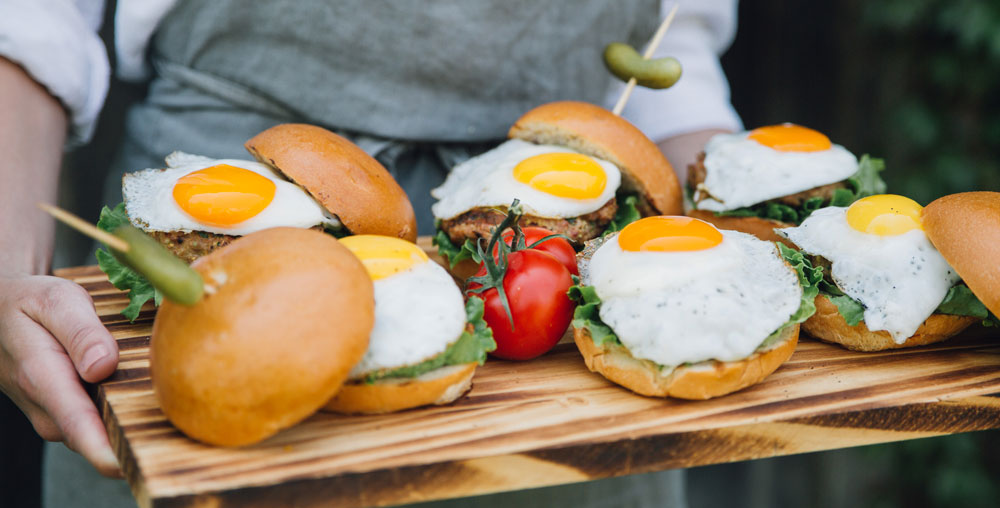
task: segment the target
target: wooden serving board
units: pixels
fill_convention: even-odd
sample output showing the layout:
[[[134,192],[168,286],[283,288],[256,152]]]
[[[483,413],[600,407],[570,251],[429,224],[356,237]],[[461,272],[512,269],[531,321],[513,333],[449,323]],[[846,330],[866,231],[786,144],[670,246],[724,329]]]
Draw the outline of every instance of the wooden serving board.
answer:
[[[528,362],[490,361],[478,370],[470,394],[450,405],[379,416],[348,417],[321,413],[257,445],[237,449],[217,448],[195,443],[174,429],[158,408],[149,379],[148,346],[154,309],[147,307],[133,325],[117,314],[128,303],[124,294],[114,289],[95,266],[59,270],[58,275],[78,282],[90,292],[103,322],[117,339],[121,353],[118,372],[92,390],[126,477],[141,507],[380,506],[560,484],[642,472],[760,458],[1000,427],[1000,397],[989,395],[1000,392],[1000,333],[976,326],[961,337],[939,345],[874,354],[857,353],[804,338],[790,360],[764,382],[729,396],[698,402],[646,398],[631,393],[588,371],[573,343],[562,343],[542,358]]]

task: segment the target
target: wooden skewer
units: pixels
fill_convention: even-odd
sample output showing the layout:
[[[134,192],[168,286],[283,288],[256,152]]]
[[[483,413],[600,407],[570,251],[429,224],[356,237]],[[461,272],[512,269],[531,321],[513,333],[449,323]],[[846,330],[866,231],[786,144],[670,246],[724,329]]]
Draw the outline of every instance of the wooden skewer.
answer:
[[[643,55],[643,59],[649,59],[655,51],[673,20],[680,4],[675,4],[657,30]],[[619,116],[623,110],[629,98],[637,83],[636,77],[632,77],[628,82],[627,85],[612,111],[614,115]]]
[[[55,206],[39,202],[38,207],[63,223],[85,235],[99,241],[120,252],[126,252],[130,249],[128,243],[121,239],[109,233],[99,229],[95,226],[75,215],[69,212]]]
[[[100,229],[79,217],[67,211],[55,206],[39,202],[37,206],[61,222],[89,237],[99,241],[120,252],[128,252],[130,246],[126,241]],[[217,292],[218,286],[205,281],[203,287],[205,293],[211,295]]]

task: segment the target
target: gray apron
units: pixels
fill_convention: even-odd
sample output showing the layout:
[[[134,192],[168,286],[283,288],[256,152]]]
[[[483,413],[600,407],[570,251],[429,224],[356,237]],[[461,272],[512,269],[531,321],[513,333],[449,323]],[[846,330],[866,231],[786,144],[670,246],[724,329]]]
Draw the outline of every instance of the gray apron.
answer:
[[[601,60],[601,50],[610,41],[627,40],[640,46],[657,27],[658,0],[578,0],[570,1],[496,0],[442,0],[415,2],[380,0],[300,0],[296,1],[182,0],[165,18],[153,39],[151,57],[156,74],[145,101],[129,111],[125,143],[106,187],[107,202],[120,201],[120,173],[162,165],[162,157],[175,150],[215,157],[248,158],[241,144],[256,133],[280,122],[304,122],[328,127],[355,141],[390,170],[408,193],[416,211],[420,234],[433,233],[429,191],[443,181],[450,166],[495,144],[522,113],[542,103],[563,99],[600,103],[612,81]]]
[[[182,0],[159,26],[152,42],[151,58],[155,72],[147,98],[128,113],[125,139],[106,185],[105,202],[121,201],[121,173],[162,165],[163,157],[174,150],[220,158],[249,158],[241,145],[256,133],[278,123],[301,122],[324,126],[347,136],[387,167],[406,191],[414,205],[421,235],[433,232],[429,190],[440,184],[451,166],[496,144],[520,115],[539,104],[561,99],[601,103],[612,80],[601,62],[601,51],[608,42],[624,40],[641,47],[658,25],[659,0],[465,0],[439,0],[416,2],[380,0],[300,0],[294,1]],[[684,506],[683,477],[679,472],[665,472],[439,503],[443,506],[516,506],[520,508],[564,506]],[[96,499],[95,506],[113,506],[111,497],[123,498],[122,482],[91,480],[85,493],[66,492],[58,478],[46,478],[46,506],[83,506],[81,498]],[[49,446],[46,463],[64,460],[64,450]]]

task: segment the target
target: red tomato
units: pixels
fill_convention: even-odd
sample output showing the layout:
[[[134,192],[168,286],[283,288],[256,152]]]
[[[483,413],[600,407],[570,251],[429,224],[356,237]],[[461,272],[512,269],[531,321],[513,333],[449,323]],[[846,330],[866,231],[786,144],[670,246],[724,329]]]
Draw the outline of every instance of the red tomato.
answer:
[[[574,275],[579,275],[576,258],[576,253],[569,241],[563,238],[552,238],[538,245],[533,249],[549,253],[559,261]],[[547,229],[539,227],[524,227],[521,228],[524,235],[525,245],[529,246],[541,239],[554,234],[553,232]],[[512,241],[514,235],[513,230],[508,230],[503,233],[502,237],[507,246],[512,246]],[[494,258],[498,255],[499,246],[494,246]]]
[[[508,267],[503,284],[513,319],[514,330],[495,287],[478,294],[472,293],[469,297],[479,297],[485,301],[484,319],[493,331],[497,347],[491,354],[499,358],[515,360],[527,360],[541,355],[550,350],[562,337],[572,318],[574,305],[566,294],[573,282],[569,272],[562,263],[550,254],[537,250],[530,249],[511,253],[508,258]],[[476,276],[486,275],[486,268],[482,265]],[[478,284],[470,284],[470,290],[482,286]]]

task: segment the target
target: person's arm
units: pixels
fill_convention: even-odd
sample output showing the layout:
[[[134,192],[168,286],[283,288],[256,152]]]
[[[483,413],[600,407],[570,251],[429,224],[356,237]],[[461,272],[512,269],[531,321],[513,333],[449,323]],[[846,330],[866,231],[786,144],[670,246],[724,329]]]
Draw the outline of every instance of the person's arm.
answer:
[[[662,0],[661,15],[665,15],[676,3],[679,8],[674,21],[652,58],[671,56],[677,58],[682,67],[682,78],[669,90],[656,90],[636,87],[622,115],[638,127],[659,145],[683,183],[685,179],[688,165],[694,163],[698,154],[713,135],[742,129],[741,121],[730,103],[729,87],[719,61],[719,56],[727,49],[735,35],[737,4],[735,0]],[[610,91],[607,102],[613,104],[621,91],[623,84]]]
[[[661,151],[667,158],[678,177],[683,187],[686,181],[688,166],[696,162],[698,154],[703,151],[705,145],[711,137],[717,134],[732,132],[732,129],[706,129],[687,133],[679,134],[661,141],[658,145]]]
[[[116,343],[97,317],[92,300],[83,288],[69,281],[44,275],[48,271],[53,242],[53,222],[35,206],[38,201],[54,203],[63,146],[67,130],[67,117],[61,104],[17,65],[5,59],[0,60],[0,139],[0,201],[3,205],[0,215],[0,389],[19,406],[42,438],[63,442],[85,457],[104,475],[119,475],[119,469],[97,410],[83,389],[80,378],[92,383],[104,378],[114,371],[118,358]]]

